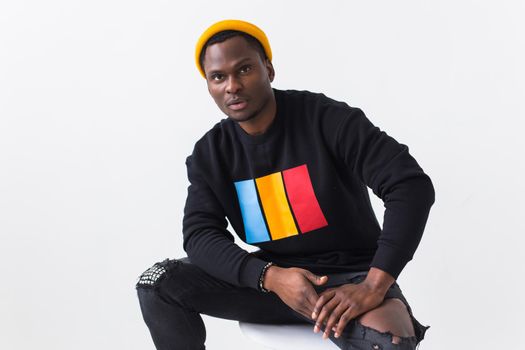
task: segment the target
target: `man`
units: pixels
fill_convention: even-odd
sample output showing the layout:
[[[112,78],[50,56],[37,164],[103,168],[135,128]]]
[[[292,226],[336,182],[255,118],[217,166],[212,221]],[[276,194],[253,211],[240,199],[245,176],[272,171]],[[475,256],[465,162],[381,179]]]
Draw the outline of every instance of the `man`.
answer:
[[[136,286],[143,315],[157,349],[204,349],[205,329],[200,314],[249,322],[272,323],[312,323],[314,333],[323,330],[323,338],[330,338],[340,349],[413,349],[423,338],[427,328],[417,321],[395,280],[418,246],[434,197],[434,190],[430,179],[419,166],[406,147],[372,125],[361,110],[313,92],[275,89],[270,85],[275,75],[269,42],[262,30],[250,23],[236,20],[226,20],[214,24],[203,33],[196,47],[196,64],[217,107],[229,117],[218,123],[198,141],[186,162],[190,184],[183,219],[183,246],[189,257],[160,261],[142,274]],[[366,185],[385,202],[384,224],[381,230],[371,207]],[[261,249],[252,254],[235,245],[233,235],[228,231],[226,217],[240,239]]]

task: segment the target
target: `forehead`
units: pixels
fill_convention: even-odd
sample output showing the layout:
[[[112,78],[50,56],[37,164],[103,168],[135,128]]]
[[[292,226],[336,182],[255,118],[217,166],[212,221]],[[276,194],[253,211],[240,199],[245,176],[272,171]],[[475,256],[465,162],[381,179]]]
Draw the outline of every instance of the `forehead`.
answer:
[[[252,46],[248,42],[246,39],[240,36],[235,36],[222,42],[213,44],[207,47],[203,61],[203,67],[205,71],[220,70],[231,68],[241,61],[250,60],[255,60],[259,59],[258,51]]]

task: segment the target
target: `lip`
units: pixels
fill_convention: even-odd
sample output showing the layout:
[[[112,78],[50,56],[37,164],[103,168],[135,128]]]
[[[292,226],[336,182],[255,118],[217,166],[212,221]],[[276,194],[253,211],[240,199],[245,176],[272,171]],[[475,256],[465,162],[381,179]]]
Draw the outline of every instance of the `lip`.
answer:
[[[247,105],[247,101],[243,99],[237,99],[235,100],[231,100],[227,102],[227,104],[228,108],[229,108],[236,111],[244,109]]]

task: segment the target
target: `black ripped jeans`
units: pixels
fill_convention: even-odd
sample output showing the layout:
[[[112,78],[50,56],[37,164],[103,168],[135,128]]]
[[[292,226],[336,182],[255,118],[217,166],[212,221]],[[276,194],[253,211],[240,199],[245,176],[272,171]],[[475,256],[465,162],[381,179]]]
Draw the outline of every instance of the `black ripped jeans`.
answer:
[[[238,287],[213,277],[192,263],[187,257],[180,259],[167,259],[155,264],[141,275],[136,285],[141,311],[157,350],[204,350],[206,334],[205,326],[200,314],[204,314],[220,318],[256,323],[283,324],[311,323],[313,328],[315,321],[305,317],[288,306],[274,293],[264,293],[251,288]],[[339,338],[335,338],[332,331],[329,338],[341,349],[414,349],[423,338],[428,327],[423,326],[413,317],[412,312],[398,285],[394,283],[384,298],[399,298],[407,307],[415,329],[415,337],[401,338],[401,344],[392,344],[392,334],[382,333],[365,326],[354,320],[350,321]],[[360,283],[366,276],[366,272],[360,273],[328,274],[329,280],[326,285],[313,287],[319,292],[327,288],[346,283]]]

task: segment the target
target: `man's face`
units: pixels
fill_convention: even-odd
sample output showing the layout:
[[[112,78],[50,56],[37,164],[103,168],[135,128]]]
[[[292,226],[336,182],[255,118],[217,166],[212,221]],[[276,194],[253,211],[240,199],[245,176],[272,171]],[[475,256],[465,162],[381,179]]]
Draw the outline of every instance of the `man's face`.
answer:
[[[271,86],[274,76],[273,66],[268,59],[263,59],[257,50],[252,47],[242,36],[235,36],[222,42],[210,45],[206,50],[203,63],[209,93],[213,98],[218,107],[229,117],[235,121],[242,122],[255,118],[267,109],[273,96]]]

